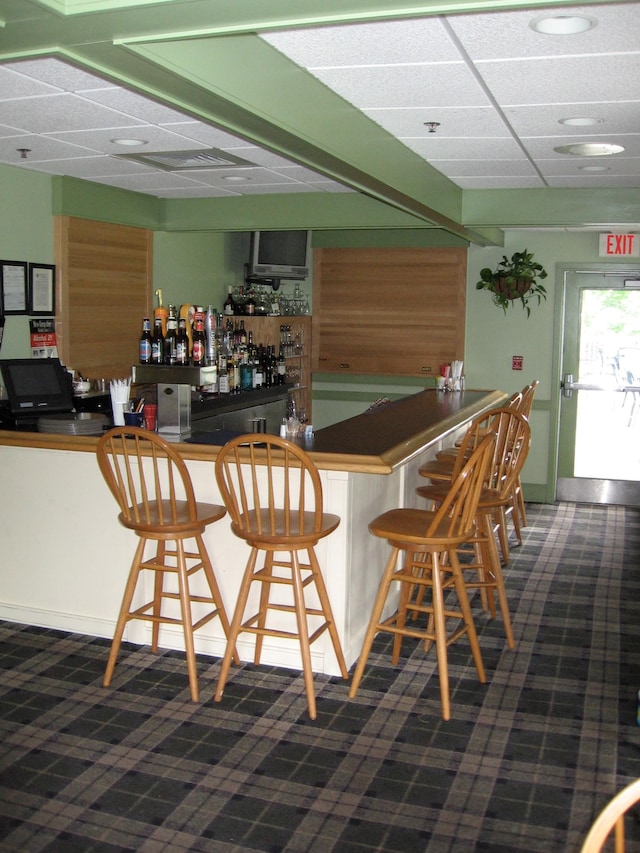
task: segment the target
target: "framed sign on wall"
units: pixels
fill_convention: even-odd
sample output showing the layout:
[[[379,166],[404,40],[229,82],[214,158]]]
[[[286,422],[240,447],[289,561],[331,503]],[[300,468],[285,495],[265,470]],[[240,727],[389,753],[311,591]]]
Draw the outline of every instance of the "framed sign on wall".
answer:
[[[55,311],[55,266],[50,264],[29,264],[29,315],[53,315]]]
[[[0,263],[0,307],[4,315],[27,314],[27,262],[3,260]]]

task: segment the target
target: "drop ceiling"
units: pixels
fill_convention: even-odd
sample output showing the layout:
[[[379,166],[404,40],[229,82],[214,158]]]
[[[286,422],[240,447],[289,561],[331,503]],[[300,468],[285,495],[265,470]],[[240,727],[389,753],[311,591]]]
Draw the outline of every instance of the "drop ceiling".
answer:
[[[343,193],[366,190],[380,179],[366,153],[384,151],[385,169],[418,159],[460,189],[597,188],[640,188],[640,4],[630,3],[520,9],[440,15],[415,13],[394,18],[393,10],[374,16],[372,3],[341,4],[368,6],[367,14],[339,15],[327,5],[325,20],[355,19],[346,23],[304,25],[304,19],[252,20],[250,3],[235,3],[250,16],[240,24],[214,27],[227,4],[196,2],[121,3],[117,12],[102,11],[114,4],[0,0],[0,163],[54,175],[65,175],[163,198],[215,198],[300,193]],[[257,48],[255,68],[228,67],[229,78],[215,81],[215,98],[222,98],[230,79],[253,74],[257,87],[266,83],[273,70],[281,112],[287,103],[306,103],[306,108],[279,119],[280,143],[267,129],[275,123],[272,115],[246,104],[244,124],[230,121],[228,113],[177,108],[178,99],[162,85],[173,69],[165,67],[157,85],[138,86],[128,67],[136,45],[151,44],[147,65],[155,41],[179,42],[201,50],[203,37],[211,37],[212,48],[238,36],[254,39]],[[590,31],[571,36],[541,35],[529,23],[541,14],[586,15],[595,23]],[[150,154],[182,152],[192,161],[200,151],[229,156],[233,163],[185,169],[152,164]],[[605,158],[557,154],[558,146],[584,142],[617,144],[625,151]],[[352,152],[336,149],[334,138],[357,113],[359,131],[348,140]],[[194,90],[194,103],[206,101],[207,79],[204,72],[179,85]],[[312,139],[308,128],[320,95],[323,100],[323,124],[317,121]],[[592,118],[598,123],[586,127],[561,124],[567,118]],[[190,29],[189,13],[202,15]],[[194,26],[201,20],[210,22],[203,32]],[[119,145],[117,139],[133,140],[133,145]]]

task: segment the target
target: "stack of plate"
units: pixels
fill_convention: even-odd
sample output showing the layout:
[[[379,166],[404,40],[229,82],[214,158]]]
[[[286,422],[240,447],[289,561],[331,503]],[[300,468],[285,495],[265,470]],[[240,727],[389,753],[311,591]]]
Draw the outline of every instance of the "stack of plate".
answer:
[[[109,419],[105,414],[85,412],[71,413],[52,414],[40,417],[37,424],[38,432],[66,435],[97,435],[102,434],[109,424]]]

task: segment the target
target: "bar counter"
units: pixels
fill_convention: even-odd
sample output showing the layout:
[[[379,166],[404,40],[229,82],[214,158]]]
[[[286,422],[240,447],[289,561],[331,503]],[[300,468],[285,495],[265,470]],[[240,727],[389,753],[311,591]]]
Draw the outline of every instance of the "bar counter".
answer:
[[[3,478],[0,496],[0,538],[3,564],[0,576],[0,619],[111,638],[137,538],[117,522],[117,507],[100,474],[94,455],[97,438],[0,431],[0,468]],[[311,439],[298,439],[320,468],[326,510],[341,516],[339,528],[319,544],[317,552],[324,573],[347,663],[350,667],[358,656],[388,546],[368,533],[368,521],[393,506],[420,505],[415,494],[419,467],[442,447],[451,444],[473,417],[507,399],[501,391],[438,392],[430,390],[378,406],[371,411],[318,431]],[[204,538],[216,570],[227,610],[231,614],[248,551],[246,545],[231,534],[227,518],[209,527]],[[186,460],[198,499],[220,503],[213,467],[218,446],[187,442],[174,445]],[[263,663],[298,669],[301,663],[295,645],[271,637],[263,652]],[[225,641],[215,620],[195,635],[197,652],[221,657]],[[321,637],[312,648],[314,670],[334,675],[339,672],[330,642]],[[148,625],[132,623],[124,639],[143,645],[151,641]],[[182,634],[168,627],[161,635],[162,646],[182,649]],[[242,660],[252,660],[252,640],[238,646]]]

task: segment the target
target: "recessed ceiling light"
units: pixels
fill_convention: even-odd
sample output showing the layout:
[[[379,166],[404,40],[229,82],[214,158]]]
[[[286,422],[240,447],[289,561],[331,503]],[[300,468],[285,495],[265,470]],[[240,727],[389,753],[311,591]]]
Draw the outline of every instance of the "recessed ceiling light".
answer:
[[[557,153],[582,156],[607,156],[623,152],[625,150],[623,146],[613,144],[601,143],[578,143],[576,144],[565,145],[554,148]]]
[[[597,165],[588,165],[580,166],[579,169],[583,171],[592,172],[602,172],[609,171],[610,167],[603,165]]]
[[[131,147],[144,145],[149,143],[147,140],[134,138],[115,138],[110,140],[114,144]]]
[[[230,182],[245,182],[250,180],[250,178],[246,176],[234,175],[227,175],[223,176],[222,180]]]
[[[536,31],[544,34],[557,35],[565,35],[578,34],[587,31],[596,25],[596,20],[585,16],[563,15],[558,15],[552,16],[546,15],[537,18],[530,22],[530,27]]]
[[[574,126],[578,127],[591,126],[603,123],[602,119],[591,117],[572,117],[570,118],[564,118],[559,120],[560,124],[568,126]]]

